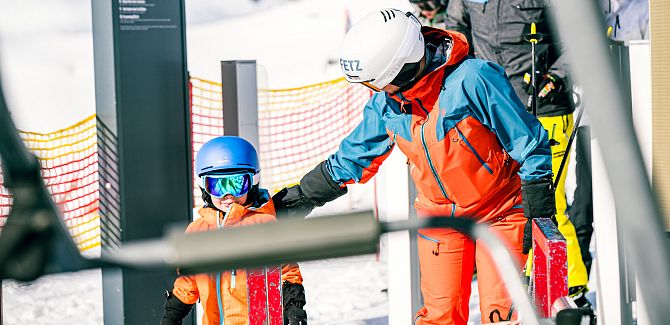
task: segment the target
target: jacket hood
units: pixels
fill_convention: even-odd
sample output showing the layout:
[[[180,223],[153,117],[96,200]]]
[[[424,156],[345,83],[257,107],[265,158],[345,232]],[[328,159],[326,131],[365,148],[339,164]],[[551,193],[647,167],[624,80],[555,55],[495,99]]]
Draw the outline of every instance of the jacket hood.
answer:
[[[425,40],[426,48],[426,64],[425,71],[431,71],[426,73],[409,89],[389,97],[401,103],[415,100],[417,99],[422,102],[425,107],[430,110],[439,96],[445,76],[445,69],[460,62],[468,55],[469,49],[469,45],[465,36],[459,32],[423,26],[421,30]]]
[[[242,205],[235,203],[231,204],[229,211],[225,214],[217,209],[206,207],[199,209],[198,212],[205,220],[208,224],[216,226],[217,224],[217,218],[226,216],[226,224],[233,224],[239,222],[244,217],[253,213],[260,213],[264,214],[275,215],[275,208],[273,202],[270,198],[268,191],[264,189],[259,189],[258,194],[254,200],[254,201],[247,205]]]

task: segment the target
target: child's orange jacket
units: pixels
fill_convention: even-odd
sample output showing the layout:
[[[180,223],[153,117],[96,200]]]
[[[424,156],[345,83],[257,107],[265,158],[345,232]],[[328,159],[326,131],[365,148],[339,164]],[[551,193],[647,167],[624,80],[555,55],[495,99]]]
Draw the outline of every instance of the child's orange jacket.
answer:
[[[246,274],[244,269],[239,269],[209,274],[186,275],[178,277],[174,284],[173,295],[186,304],[195,304],[199,298],[204,310],[202,324],[219,324],[220,319],[219,306],[220,300],[225,318],[225,324],[248,324],[248,316]],[[244,206],[234,203],[225,217],[223,212],[212,208],[202,208],[198,212],[201,217],[190,224],[185,233],[218,230],[217,217],[224,227],[235,227],[276,221],[274,205],[271,199],[258,207]],[[302,283],[302,277],[297,264],[289,264],[282,267],[282,281],[300,284]],[[220,276],[220,291],[217,295],[216,278]]]

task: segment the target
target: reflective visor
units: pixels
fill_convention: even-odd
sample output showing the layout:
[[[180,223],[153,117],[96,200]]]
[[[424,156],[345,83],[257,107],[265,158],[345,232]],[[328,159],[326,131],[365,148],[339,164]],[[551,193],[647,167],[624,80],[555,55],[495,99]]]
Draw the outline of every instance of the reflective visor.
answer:
[[[252,182],[252,176],[249,172],[244,174],[222,175],[205,175],[201,177],[202,185],[201,185],[207,193],[216,198],[221,198],[228,194],[230,194],[236,197],[240,197],[249,192]]]
[[[361,84],[362,84],[372,90],[376,92],[380,92],[383,91],[379,88],[371,84],[372,80],[370,81],[361,82]]]
[[[420,61],[405,64],[397,75],[390,83],[390,84],[401,88],[405,88],[413,82],[417,76],[420,65],[421,59]]]

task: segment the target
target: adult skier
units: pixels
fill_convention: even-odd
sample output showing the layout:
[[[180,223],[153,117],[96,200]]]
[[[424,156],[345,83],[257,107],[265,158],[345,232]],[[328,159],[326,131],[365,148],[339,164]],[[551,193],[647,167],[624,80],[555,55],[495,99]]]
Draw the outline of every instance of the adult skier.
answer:
[[[448,5],[446,29],[459,31],[471,37],[477,57],[497,63],[504,68],[516,93],[530,110],[530,92],[529,83],[532,67],[531,44],[523,38],[530,32],[532,22],[536,24],[538,33],[543,34],[543,40],[536,44],[536,68],[538,79],[537,95],[537,112],[538,118],[547,131],[551,140],[553,174],[556,175],[566,152],[567,144],[574,127],[573,120],[574,105],[572,87],[568,77],[568,69],[563,49],[556,34],[551,32],[548,20],[549,0],[451,0]],[[587,290],[588,275],[585,267],[575,229],[566,214],[567,202],[565,190],[567,164],[557,186],[555,195],[557,212],[556,216],[559,230],[566,238],[568,251],[568,277],[569,293],[579,306],[590,306],[584,295]]]
[[[314,208],[345,194],[347,184],[367,182],[376,172],[384,160],[396,145],[408,158],[410,172],[418,192],[414,205],[418,215],[472,218],[487,224],[503,239],[512,255],[521,264],[531,244],[531,218],[553,218],[555,211],[551,169],[551,154],[547,133],[535,117],[527,112],[499,65],[467,56],[469,45],[461,33],[422,26],[413,14],[394,9],[383,9],[368,14],[349,30],[342,43],[340,60],[342,71],[349,82],[363,84],[376,92],[365,105],[363,121],[344,139],[336,152],[305,175],[297,185],[283,189],[273,197],[279,215],[304,216]],[[421,271],[421,288],[425,304],[416,316],[416,324],[467,324],[471,281],[475,265],[478,271],[480,303],[483,321],[489,322],[489,315],[499,314],[505,317],[511,313],[511,301],[487,249],[457,231],[441,228],[420,230],[418,248]]]

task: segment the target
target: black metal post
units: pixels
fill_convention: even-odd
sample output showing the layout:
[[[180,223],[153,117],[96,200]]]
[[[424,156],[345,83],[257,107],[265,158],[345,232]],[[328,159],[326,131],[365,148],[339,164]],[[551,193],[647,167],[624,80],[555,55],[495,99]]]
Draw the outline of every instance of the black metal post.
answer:
[[[96,110],[98,117],[98,151],[100,167],[100,191],[102,254],[103,258],[128,241],[160,237],[169,224],[179,223],[185,226],[191,220],[192,208],[191,150],[188,82],[186,54],[184,0],[116,0],[108,1],[92,0],[96,95]],[[104,268],[103,273],[104,324],[158,324],[163,313],[164,297],[163,292],[172,288],[177,270],[136,271],[124,269]],[[194,321],[192,316],[185,323],[190,324]]]

